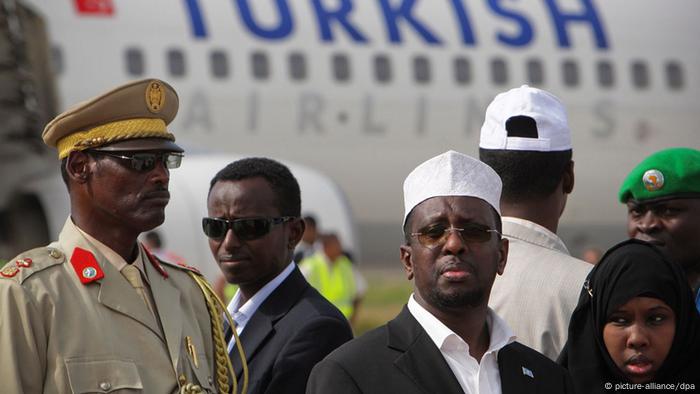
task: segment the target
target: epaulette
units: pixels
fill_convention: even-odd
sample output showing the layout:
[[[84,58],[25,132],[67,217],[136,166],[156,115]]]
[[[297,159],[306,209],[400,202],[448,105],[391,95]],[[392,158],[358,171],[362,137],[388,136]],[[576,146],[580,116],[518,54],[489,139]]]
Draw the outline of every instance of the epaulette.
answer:
[[[185,264],[180,262],[176,263],[169,262],[161,259],[157,257],[150,252],[147,247],[143,247],[144,252],[145,251],[148,258],[154,267],[166,278],[169,276],[162,266],[163,264],[180,269],[188,270],[197,274],[201,276],[201,272],[196,268]]]
[[[202,274],[197,268],[183,263],[181,262],[174,263],[163,260],[159,260],[161,263],[172,267],[193,272],[196,274],[201,276]]]
[[[53,266],[61,264],[66,260],[65,254],[57,248],[49,246],[36,248],[22,253],[6,263],[0,270],[0,279],[12,279],[21,284],[29,277],[34,274]]]

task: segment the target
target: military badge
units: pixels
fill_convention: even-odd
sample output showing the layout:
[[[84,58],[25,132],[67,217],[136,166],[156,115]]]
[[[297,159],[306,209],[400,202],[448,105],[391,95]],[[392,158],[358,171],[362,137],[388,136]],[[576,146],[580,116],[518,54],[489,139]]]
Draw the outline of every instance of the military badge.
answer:
[[[20,269],[15,266],[7,266],[0,271],[0,276],[2,276],[6,278],[10,278],[15,276],[19,271],[19,270]]]
[[[159,113],[162,109],[165,104],[165,92],[164,88],[159,81],[153,81],[149,83],[145,93],[145,97],[148,110],[153,113]]]
[[[25,259],[20,259],[15,262],[15,265],[20,268],[24,268],[29,267],[32,265],[32,259],[28,258],[23,258]]]
[[[78,277],[83,284],[87,284],[100,279],[104,278],[104,273],[101,269],[94,255],[90,251],[76,247],[73,252],[70,261]]]
[[[661,189],[664,185],[664,176],[660,171],[655,169],[651,169],[646,171],[643,175],[642,180],[645,188],[649,191],[656,191]]]

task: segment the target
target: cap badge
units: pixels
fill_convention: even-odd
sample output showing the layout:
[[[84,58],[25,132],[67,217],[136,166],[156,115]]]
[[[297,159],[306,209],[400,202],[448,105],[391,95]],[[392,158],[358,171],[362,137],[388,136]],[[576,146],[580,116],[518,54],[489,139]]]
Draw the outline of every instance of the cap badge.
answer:
[[[664,177],[660,170],[652,169],[645,172],[642,178],[644,186],[648,191],[656,191],[661,189],[664,185]]]
[[[153,81],[148,84],[145,95],[146,103],[149,111],[156,114],[160,112],[165,104],[165,90],[162,85],[159,81]]]

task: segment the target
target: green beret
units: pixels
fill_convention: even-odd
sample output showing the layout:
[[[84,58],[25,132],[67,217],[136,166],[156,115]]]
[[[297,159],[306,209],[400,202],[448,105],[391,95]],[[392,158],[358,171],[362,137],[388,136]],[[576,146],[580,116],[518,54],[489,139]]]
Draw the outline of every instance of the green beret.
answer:
[[[671,148],[654,153],[645,159],[631,171],[622,184],[619,193],[620,202],[625,203],[630,199],[638,201],[671,197],[689,197],[696,196],[700,199],[700,150],[688,148]]]

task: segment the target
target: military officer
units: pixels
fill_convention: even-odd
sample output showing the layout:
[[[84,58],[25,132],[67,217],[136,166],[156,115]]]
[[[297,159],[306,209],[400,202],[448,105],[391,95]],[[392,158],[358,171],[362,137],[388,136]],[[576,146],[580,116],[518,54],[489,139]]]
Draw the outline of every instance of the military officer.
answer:
[[[8,262],[0,271],[0,379],[4,393],[59,393],[108,392],[124,390],[156,393],[229,391],[225,361],[227,356],[217,309],[213,321],[208,311],[213,302],[202,279],[190,269],[155,259],[137,240],[138,235],[164,222],[164,210],[169,200],[169,170],[179,166],[184,153],[166,127],[174,118],[178,109],[178,96],[171,86],[161,80],[141,80],[118,87],[62,113],[47,125],[42,136],[47,145],[57,148],[71,203],[71,212],[56,242],[25,252]],[[224,357],[215,357],[218,349]]]

